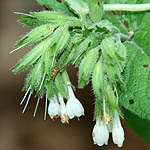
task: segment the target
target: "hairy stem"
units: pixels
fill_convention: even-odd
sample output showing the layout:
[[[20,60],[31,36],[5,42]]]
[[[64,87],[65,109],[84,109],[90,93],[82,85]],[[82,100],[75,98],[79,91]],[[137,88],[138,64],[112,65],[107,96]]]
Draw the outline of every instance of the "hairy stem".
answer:
[[[104,7],[104,11],[145,11],[150,10],[150,3],[146,3],[148,4],[105,4]]]

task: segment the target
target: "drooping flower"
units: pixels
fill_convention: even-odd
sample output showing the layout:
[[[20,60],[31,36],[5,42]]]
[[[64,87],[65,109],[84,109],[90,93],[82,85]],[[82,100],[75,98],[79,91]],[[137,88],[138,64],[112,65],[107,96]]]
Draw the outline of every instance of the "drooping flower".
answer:
[[[48,108],[48,113],[51,118],[52,119],[57,116],[60,116],[60,106],[57,100],[57,98],[55,94],[54,94],[53,98],[50,99],[50,102]]]
[[[80,102],[75,96],[71,86],[69,82],[68,85],[69,98],[66,105],[67,113],[70,119],[74,118],[75,117],[79,117],[83,115],[84,115],[84,109],[81,103]]]
[[[113,119],[112,118],[113,123],[112,132],[113,142],[119,146],[117,147],[122,147],[123,146],[124,138],[124,131],[121,125],[120,119],[117,111],[115,111],[115,115]]]
[[[109,132],[103,120],[100,119],[102,118],[97,117],[96,119],[96,123],[93,129],[93,133],[92,133],[94,144],[98,144],[96,145],[101,146],[105,144],[106,145],[108,145],[109,133]]]
[[[67,113],[66,106],[64,102],[63,97],[60,93],[59,95],[60,109],[60,113],[61,117],[60,115],[61,119],[61,122],[64,123],[69,123],[69,118]]]

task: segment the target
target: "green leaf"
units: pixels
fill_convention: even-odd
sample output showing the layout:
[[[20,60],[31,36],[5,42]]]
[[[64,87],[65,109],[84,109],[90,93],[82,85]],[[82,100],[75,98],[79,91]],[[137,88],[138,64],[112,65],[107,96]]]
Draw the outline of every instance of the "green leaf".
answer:
[[[99,52],[99,47],[96,48],[91,50],[84,56],[84,58],[81,63],[79,69],[79,79],[78,84],[79,88],[83,88],[85,85],[89,83],[89,81],[90,75],[93,70],[95,65],[98,58]]]
[[[149,33],[150,29],[150,20],[149,22],[150,18],[150,14],[148,13],[149,14],[145,14],[143,17],[141,22],[142,22],[138,29],[135,30],[134,33],[133,39],[139,46],[143,48],[143,50],[148,54],[146,55],[150,56],[150,31]]]
[[[54,30],[54,26],[48,25],[44,25],[40,26],[34,29],[26,35],[23,37],[23,39],[18,42],[15,46],[16,47],[23,45],[28,45],[33,44],[45,38],[50,35],[53,31]]]
[[[89,8],[87,4],[87,3],[82,0],[64,0],[66,3],[67,1],[67,3],[71,9],[73,9],[75,12],[76,13],[82,18],[83,17],[89,12]]]
[[[38,3],[43,6],[51,9],[51,10],[63,12],[67,15],[72,16],[74,16],[73,12],[70,11],[67,6],[63,1],[61,3],[56,0],[37,0]]]
[[[149,133],[150,129],[150,122],[149,120],[145,120],[140,118],[136,115],[125,109],[123,109],[123,113],[124,113],[125,120],[128,126],[138,135],[145,139],[145,140],[149,145],[150,143],[150,133],[149,135],[150,131]]]
[[[103,19],[109,20],[112,24],[120,29],[120,33],[121,32],[125,34],[129,33],[128,32],[128,28],[125,26],[124,21],[120,20],[122,19],[114,13],[110,13],[109,11],[109,14],[104,13],[103,17],[105,18]]]
[[[12,70],[14,73],[18,73],[26,69],[33,64],[39,59],[43,52],[47,47],[50,43],[50,38],[47,38],[47,39],[40,43],[36,46],[24,56],[24,58],[17,63],[12,69]]]
[[[93,22],[97,22],[101,21],[101,19],[103,15],[103,4],[102,0],[89,0],[89,13],[91,18]]]
[[[63,78],[62,73],[58,73],[55,79],[55,84],[58,91],[63,97],[68,98],[68,92],[67,94],[68,90],[67,92],[67,87]]]
[[[125,70],[123,74],[124,78],[125,87],[120,87],[119,101],[125,108],[129,110],[133,113],[137,115],[141,118],[148,119],[150,119],[150,74],[150,59],[148,55],[144,52],[142,48],[138,47],[136,44],[129,42],[125,44],[128,54],[127,64],[125,68]]]

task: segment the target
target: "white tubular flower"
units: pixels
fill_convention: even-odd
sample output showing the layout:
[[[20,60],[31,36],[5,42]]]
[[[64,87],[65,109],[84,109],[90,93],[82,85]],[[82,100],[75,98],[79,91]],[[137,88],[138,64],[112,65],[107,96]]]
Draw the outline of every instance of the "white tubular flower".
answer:
[[[117,147],[122,147],[123,146],[124,138],[124,131],[121,125],[119,116],[117,112],[118,111],[115,111],[115,115],[112,121],[113,121],[113,125],[112,132],[113,142],[119,146]]]
[[[48,113],[52,120],[54,117],[60,116],[60,106],[57,100],[57,98],[55,94],[54,97],[50,99],[50,102],[48,108]]]
[[[68,85],[69,98],[66,105],[67,113],[70,119],[74,118],[75,117],[79,117],[83,115],[84,115],[84,109],[82,105],[79,101],[75,96],[73,92],[71,85],[70,87],[70,82]]]
[[[101,146],[105,144],[106,145],[108,145],[109,133],[109,132],[104,122],[104,121],[99,118],[97,118],[96,121],[96,123],[93,129],[93,133],[92,133],[94,144],[98,144],[96,145]]]
[[[63,97],[60,93],[59,96],[60,108],[61,118],[61,122],[64,123],[69,123],[69,119],[66,108],[63,98]]]

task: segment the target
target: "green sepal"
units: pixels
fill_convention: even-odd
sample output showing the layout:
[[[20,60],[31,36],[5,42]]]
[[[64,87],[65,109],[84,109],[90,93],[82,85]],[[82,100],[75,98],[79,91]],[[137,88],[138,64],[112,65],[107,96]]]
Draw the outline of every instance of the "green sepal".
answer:
[[[54,28],[53,26],[46,24],[48,25],[44,25],[37,27],[30,32],[26,35],[23,37],[23,39],[18,42],[15,46],[16,47],[23,45],[30,45],[35,43],[45,38],[51,34],[53,32]]]
[[[69,77],[69,76],[66,70],[65,69],[62,73],[62,76],[66,86],[68,85],[68,81],[69,82],[71,83]]]
[[[117,65],[108,64],[107,61],[104,61],[103,64],[104,64],[105,72],[106,72],[109,79],[111,83],[116,83],[118,81],[122,83],[123,85],[123,81],[121,75],[121,71],[122,71],[121,67],[120,67]]]
[[[62,73],[58,73],[55,79],[55,82],[56,88],[58,92],[59,93],[64,97],[67,99],[68,97],[68,92],[67,87],[64,80],[62,76]]]
[[[96,48],[91,50],[86,54],[86,55],[82,61],[79,68],[79,75],[78,79],[79,77],[78,86],[79,88],[83,88],[85,85],[89,83],[89,80],[91,73],[92,72],[98,58],[99,54],[99,47]]]
[[[101,21],[101,19],[103,15],[103,10],[104,12],[103,7],[103,1],[101,0],[89,0],[89,12],[91,19],[93,22],[97,22]]]
[[[75,54],[77,45],[82,41],[82,36],[78,34],[72,34],[74,35],[70,35],[70,40],[69,38],[68,46],[65,48],[60,57],[58,60],[58,63],[57,63],[59,67],[61,64],[61,68],[67,67],[67,65],[71,63],[75,58],[74,56]]]
[[[56,35],[58,32],[58,35],[61,35],[57,37],[59,38],[56,44],[55,51],[56,55],[62,51],[68,42],[69,38],[70,38],[70,34],[68,30],[68,27],[66,26],[62,27],[60,27],[59,30],[56,31]]]
[[[42,81],[43,75],[44,73],[42,68],[43,68],[42,60],[40,59],[39,59],[36,64],[35,63],[27,76],[23,90],[27,91],[27,90],[31,85],[31,90],[34,91],[38,91],[39,88]]]
[[[49,74],[50,77],[50,72],[53,71],[49,69],[52,69],[54,67],[54,63],[55,59],[53,57],[53,49],[54,48],[50,47],[52,45],[48,45],[50,46],[46,48],[48,49],[45,49],[44,53],[43,51],[42,61],[43,59],[43,64],[45,69],[45,73],[48,74]],[[53,62],[53,67],[52,65]]]
[[[51,38],[47,38],[47,39],[43,41],[36,46],[24,56],[24,58],[17,63],[12,69],[12,72],[17,73],[18,73],[26,69],[37,61],[41,56],[43,52],[44,49],[45,51],[45,48],[49,45],[50,39]]]
[[[95,65],[92,75],[92,87],[95,95],[98,100],[101,99],[102,99],[103,95],[104,83],[103,84],[104,80],[104,74],[103,65],[100,61]]]
[[[32,89],[34,89],[34,90],[39,88],[40,85],[42,80],[42,68],[41,70],[42,66],[42,61],[41,60],[42,59],[38,60],[37,64],[35,64],[35,67],[33,69],[31,83],[30,84]]]
[[[46,89],[46,93],[49,100],[50,100],[53,95],[54,95],[55,90],[55,86],[54,81],[49,79],[50,78],[46,78],[46,86],[45,84]]]
[[[105,38],[101,43],[102,57],[103,55],[104,60],[108,61],[106,62],[112,64],[113,64],[113,65],[117,63],[118,63],[117,60],[115,52],[116,52],[115,42],[111,39],[113,38]]]
[[[80,58],[83,53],[87,50],[89,45],[91,42],[91,37],[87,37],[84,41],[80,43],[80,45],[76,47],[76,50],[74,56],[75,60],[74,63]]]
[[[105,88],[106,91],[105,90],[108,99],[108,102],[110,107],[112,111],[112,115],[114,116],[115,112],[116,109],[118,113],[119,112],[120,115],[119,106],[117,100],[117,99],[113,90],[110,84],[106,81],[105,83],[106,87],[106,90]]]
[[[95,110],[94,108],[95,112],[94,110],[94,116],[93,120],[95,121],[97,117],[101,117],[102,115],[103,104],[103,100],[101,99],[96,99],[95,102]]]

